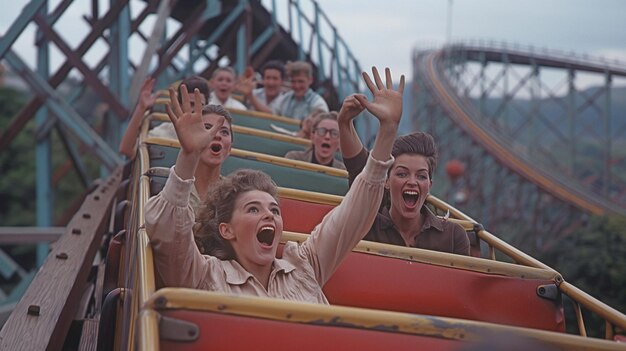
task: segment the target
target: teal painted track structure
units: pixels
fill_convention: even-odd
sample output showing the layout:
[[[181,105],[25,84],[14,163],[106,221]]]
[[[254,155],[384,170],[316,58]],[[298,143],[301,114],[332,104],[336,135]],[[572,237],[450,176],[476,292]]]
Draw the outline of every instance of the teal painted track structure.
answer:
[[[332,109],[336,109],[346,95],[363,90],[360,65],[344,40],[315,0],[290,1],[231,0],[173,1],[97,0],[86,2],[66,0],[55,3],[54,8],[45,0],[33,0],[27,3],[0,39],[0,58],[33,95],[22,110],[12,118],[5,130],[0,131],[0,150],[4,151],[32,119],[36,124],[36,195],[37,220],[30,228],[1,227],[0,244],[38,242],[36,262],[31,265],[19,262],[0,249],[0,278],[8,282],[0,292],[0,321],[4,320],[32,277],[32,271],[20,265],[39,267],[45,260],[49,251],[48,243],[58,237],[59,228],[65,225],[77,207],[70,208],[67,213],[54,217],[53,211],[59,200],[55,196],[55,190],[68,173],[76,172],[79,181],[72,186],[80,187],[86,195],[96,179],[107,175],[126,161],[116,151],[137,98],[140,85],[147,76],[157,77],[157,89],[191,74],[207,77],[217,66],[230,65],[240,74],[248,65],[257,70],[266,62],[273,59],[284,61],[306,60],[312,63],[315,77],[314,89],[326,99]],[[52,137],[62,139],[64,155],[59,155],[69,167],[52,167]],[[33,65],[15,42],[24,39],[35,42],[36,59]],[[58,30],[72,21],[81,21],[86,29],[80,36]],[[58,67],[54,67],[51,52],[53,46],[61,61]],[[35,37],[28,38],[27,26],[37,28]],[[87,100],[91,110],[82,112],[78,107]],[[99,169],[95,171],[87,165],[87,160],[98,163]],[[99,112],[92,109],[99,104],[104,108]],[[74,13],[82,13],[82,18],[74,18]],[[142,54],[138,59],[130,51]]]
[[[125,163],[116,151],[143,79],[149,75],[157,77],[159,88],[193,73],[207,77],[218,65],[231,65],[241,74],[248,65],[258,70],[266,60],[308,60],[314,65],[316,91],[323,95],[332,109],[337,109],[345,95],[365,91],[359,73],[363,70],[338,31],[315,0],[260,1],[254,0],[155,1],[95,0],[90,2],[58,1],[52,9],[45,0],[32,0],[27,4],[0,39],[0,58],[24,83],[33,96],[0,134],[0,149],[3,153],[30,121],[36,123],[36,182],[37,222],[27,229],[0,228],[0,245],[37,244],[36,268],[45,261],[49,251],[48,243],[55,241],[68,223],[73,211],[54,219],[55,189],[71,170],[79,176],[77,184],[87,196],[94,188],[95,179],[109,175]],[[508,228],[530,225],[529,234],[505,238],[518,247],[544,250],[582,226],[590,215],[626,215],[626,131],[625,114],[617,115],[615,104],[626,75],[625,64],[581,56],[490,42],[466,42],[435,49],[417,50],[414,55],[414,109],[410,113],[414,130],[430,131],[438,141],[441,158],[434,193],[482,222],[488,229],[506,235]],[[37,270],[27,269],[0,248],[0,279],[8,283],[0,293],[0,320],[9,313]],[[63,21],[77,21],[66,14],[81,7],[86,31],[78,40],[58,30]],[[31,64],[15,43],[27,36],[29,26],[36,28],[36,36],[25,39],[35,42],[36,62]],[[53,167],[51,137],[62,139],[64,160],[69,167]],[[466,165],[464,174],[451,179],[444,171],[446,164],[455,159]],[[85,112],[76,107],[88,100],[91,93],[104,108]],[[591,76],[599,83],[595,89],[583,89],[577,78]],[[334,194],[343,194],[344,179],[334,177]],[[58,66],[51,63],[52,47],[62,57]],[[327,175],[313,175],[310,184],[317,186]],[[86,159],[98,162],[97,172],[89,169]],[[140,58],[130,57],[131,48],[143,53]],[[252,164],[254,159],[232,160]],[[266,123],[255,128],[271,130]],[[249,117],[235,115],[241,121]],[[243,136],[241,142],[252,142]]]

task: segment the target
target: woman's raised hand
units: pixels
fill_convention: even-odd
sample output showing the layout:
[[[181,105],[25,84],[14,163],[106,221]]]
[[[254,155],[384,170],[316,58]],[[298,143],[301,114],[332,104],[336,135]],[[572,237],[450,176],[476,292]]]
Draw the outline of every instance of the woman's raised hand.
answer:
[[[360,102],[362,106],[375,116],[381,123],[392,123],[399,124],[402,113],[402,96],[405,84],[405,79],[404,75],[401,76],[399,85],[397,90],[393,90],[393,84],[391,76],[391,72],[389,68],[385,68],[386,84],[383,83],[376,67],[372,67],[372,72],[374,79],[374,83],[366,72],[362,73],[364,79],[366,84],[373,95],[373,101],[369,102],[364,95],[355,95],[355,98]]]
[[[341,124],[343,123],[348,124],[359,114],[364,110],[364,108],[360,101],[357,98],[358,95],[362,100],[367,100],[366,96],[362,94],[352,94],[345,98],[338,114],[338,123]]]
[[[157,94],[152,92],[156,81],[156,79],[152,77],[148,77],[144,82],[140,89],[139,102],[140,106],[145,109],[151,108],[155,102],[157,98]]]
[[[223,117],[209,129],[206,129],[202,119],[202,99],[199,90],[195,88],[194,95],[194,104],[192,109],[189,95],[186,86],[182,84],[181,89],[181,93],[182,107],[178,100],[174,87],[169,87],[170,99],[170,104],[166,105],[166,111],[175,128],[182,150],[188,153],[201,153],[211,142],[224,122]]]

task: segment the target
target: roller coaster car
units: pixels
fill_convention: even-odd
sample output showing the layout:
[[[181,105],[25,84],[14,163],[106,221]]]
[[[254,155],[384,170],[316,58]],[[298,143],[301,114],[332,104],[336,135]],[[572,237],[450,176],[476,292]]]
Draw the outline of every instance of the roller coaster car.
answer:
[[[119,305],[116,320],[101,323],[114,323],[120,348],[175,350],[224,349],[238,350],[269,347],[280,350],[359,349],[365,350],[398,349],[454,350],[469,341],[478,340],[489,333],[504,332],[519,334],[551,344],[561,349],[595,349],[618,350],[626,347],[615,342],[566,334],[563,301],[559,285],[566,284],[557,272],[495,238],[462,213],[433,197],[428,200],[436,210],[449,210],[453,221],[457,221],[474,235],[472,257],[363,241],[349,254],[323,289],[331,305],[320,305],[247,296],[237,296],[190,289],[159,287],[152,260],[152,253],[143,225],[143,207],[148,198],[161,190],[168,175],[167,168],[174,164],[178,146],[177,141],[147,137],[148,123],[144,123],[140,151],[134,170],[135,191],[132,195],[135,206],[124,246],[125,254],[118,255],[122,287],[133,293]],[[279,158],[288,140],[235,127],[236,133],[243,131],[262,139],[264,154],[235,149],[223,168],[226,173],[241,167],[263,169],[278,183],[285,228],[282,241],[302,242],[324,215],[340,202],[347,188],[346,172]],[[481,258],[480,242],[487,242],[486,255],[495,258],[494,251],[498,249],[522,265]],[[235,110],[234,115],[247,118],[263,119]],[[622,315],[612,323],[619,325]],[[294,145],[306,145],[296,139]],[[281,244],[277,256],[283,254]]]

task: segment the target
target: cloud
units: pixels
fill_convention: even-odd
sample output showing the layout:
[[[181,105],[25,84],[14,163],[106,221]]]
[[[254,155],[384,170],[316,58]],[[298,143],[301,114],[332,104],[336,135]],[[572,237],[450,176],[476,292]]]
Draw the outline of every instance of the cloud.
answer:
[[[454,0],[453,5],[452,38],[465,39],[495,39],[506,42],[598,55],[614,58],[624,57],[623,48],[626,38],[626,23],[621,16],[626,10],[626,1],[605,0],[593,3],[580,0],[554,0],[546,3],[539,0],[530,0],[526,2],[503,2],[499,0]],[[431,0],[413,1],[388,0],[384,2],[367,0],[317,0],[320,5],[363,65],[399,65],[404,74],[411,74],[410,57],[414,44],[442,44],[445,40],[448,2]]]
[[[331,6],[333,12],[326,10],[327,14],[359,61],[363,69],[368,69],[373,65],[380,67],[389,66],[395,74],[405,74],[407,78],[411,76],[411,53],[417,37],[425,35],[431,38],[443,38],[438,28],[440,24],[431,15],[428,21],[416,22],[414,16],[415,12],[413,7],[408,2],[393,2],[385,3],[383,11],[381,6],[338,6]],[[320,5],[324,10],[326,4],[322,1]]]

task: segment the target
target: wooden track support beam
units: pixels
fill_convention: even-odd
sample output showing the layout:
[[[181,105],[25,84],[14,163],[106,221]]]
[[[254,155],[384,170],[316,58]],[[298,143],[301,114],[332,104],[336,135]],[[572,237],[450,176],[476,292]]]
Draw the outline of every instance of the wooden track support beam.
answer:
[[[94,257],[101,243],[102,235],[108,227],[112,205],[121,177],[122,170],[119,166],[107,180],[87,196],[80,209],[69,223],[63,235],[57,242],[31,284],[0,332],[0,350],[61,350],[78,306],[77,302],[81,298]]]

